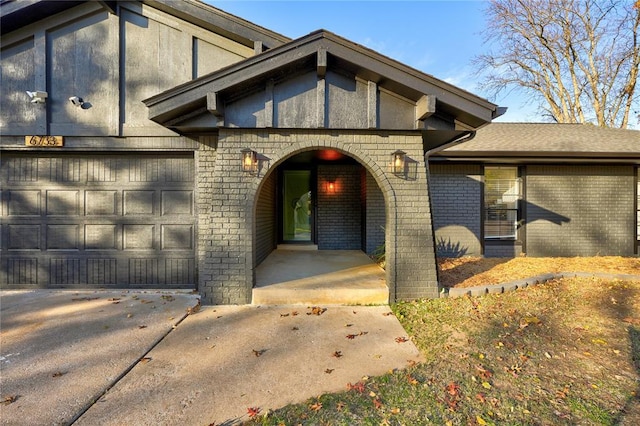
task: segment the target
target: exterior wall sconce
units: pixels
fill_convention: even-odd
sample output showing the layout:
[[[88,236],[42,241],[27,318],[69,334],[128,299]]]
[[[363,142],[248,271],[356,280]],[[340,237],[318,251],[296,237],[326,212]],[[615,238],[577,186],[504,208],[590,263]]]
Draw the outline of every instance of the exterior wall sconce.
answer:
[[[335,193],[335,182],[333,181],[328,181],[327,184],[327,192],[332,194]]]
[[[244,172],[253,174],[257,172],[258,168],[258,160],[256,152],[248,148],[241,150],[242,171]]]
[[[48,93],[45,91],[26,91],[26,93],[29,97],[31,103],[40,104],[41,104],[45,103],[47,96],[48,98]]]
[[[402,176],[405,174],[406,154],[404,151],[398,150],[391,154],[392,158],[391,168],[392,173],[398,176]]]

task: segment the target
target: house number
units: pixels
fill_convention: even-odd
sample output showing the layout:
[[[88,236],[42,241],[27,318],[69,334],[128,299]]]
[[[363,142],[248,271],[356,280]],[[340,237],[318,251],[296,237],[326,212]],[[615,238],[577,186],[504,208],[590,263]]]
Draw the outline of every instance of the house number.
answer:
[[[25,136],[25,145],[35,147],[63,147],[63,136]]]

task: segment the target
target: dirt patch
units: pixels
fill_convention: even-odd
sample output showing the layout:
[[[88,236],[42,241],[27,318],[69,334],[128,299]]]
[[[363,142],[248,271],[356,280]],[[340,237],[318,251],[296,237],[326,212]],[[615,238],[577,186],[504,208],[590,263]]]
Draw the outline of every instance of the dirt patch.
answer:
[[[457,287],[469,287],[502,283],[547,273],[568,272],[585,272],[640,275],[640,258],[634,258],[615,256],[597,257],[549,258],[531,258],[527,257],[509,258],[486,258],[474,257],[452,258],[438,258],[438,265],[440,273],[440,281],[443,286],[448,288]]]

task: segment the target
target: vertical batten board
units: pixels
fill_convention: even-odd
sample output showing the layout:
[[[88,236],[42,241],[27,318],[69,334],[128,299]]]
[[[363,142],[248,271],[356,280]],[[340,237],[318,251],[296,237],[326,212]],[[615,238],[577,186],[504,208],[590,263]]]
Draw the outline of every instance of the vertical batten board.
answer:
[[[266,83],[265,90],[264,121],[264,127],[274,127],[274,80],[270,80]]]
[[[326,125],[326,117],[325,113],[326,107],[326,81],[323,76],[323,78],[318,78],[316,88],[316,106],[317,110],[316,112],[317,122],[316,127],[320,128],[324,128]]]
[[[47,77],[48,70],[47,63],[47,39],[45,31],[41,30],[36,32],[34,36],[34,80],[35,88],[31,90],[38,90],[49,91]],[[48,120],[49,109],[48,104],[49,100],[48,98],[45,104],[33,104],[36,108],[36,134],[48,135]]]
[[[367,116],[368,128],[376,128],[378,125],[378,118],[377,114],[378,108],[378,97],[377,84],[372,81],[368,81],[367,84],[368,89],[367,106]]]

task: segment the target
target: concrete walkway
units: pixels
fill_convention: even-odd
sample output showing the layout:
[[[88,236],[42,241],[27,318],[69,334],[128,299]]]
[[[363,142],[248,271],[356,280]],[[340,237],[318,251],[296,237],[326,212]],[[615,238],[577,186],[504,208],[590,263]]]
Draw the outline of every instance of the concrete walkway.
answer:
[[[379,375],[396,368],[404,368],[408,361],[421,361],[420,354],[411,342],[397,343],[395,338],[407,335],[387,306],[361,307],[324,306],[316,310],[303,306],[237,306],[205,307],[181,320],[197,303],[197,295],[184,293],[148,292],[61,292],[40,290],[30,292],[0,291],[1,356],[2,380],[1,398],[15,397],[15,402],[0,405],[0,420],[3,425],[43,424],[110,425],[134,424],[138,425],[235,424],[248,419],[247,408],[256,406],[262,412],[328,392],[345,390],[348,382],[355,383],[365,376]]]

